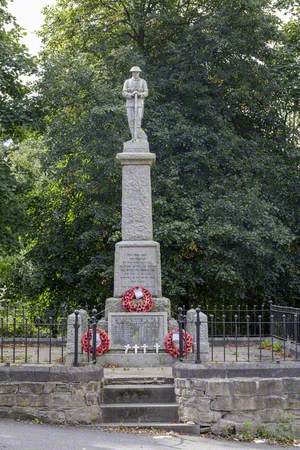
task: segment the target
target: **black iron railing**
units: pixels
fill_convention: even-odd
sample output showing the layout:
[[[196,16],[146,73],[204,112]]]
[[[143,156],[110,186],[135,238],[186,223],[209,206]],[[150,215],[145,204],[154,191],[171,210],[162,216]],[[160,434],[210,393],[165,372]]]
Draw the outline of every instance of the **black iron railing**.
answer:
[[[285,336],[289,341],[300,343],[300,319],[299,321],[300,313],[300,308],[287,307],[287,306],[274,305],[271,303],[270,307],[270,311],[274,321],[274,336],[280,339]]]
[[[300,309],[281,307],[270,304],[268,308],[263,307],[250,309],[230,308],[213,309],[213,314],[207,314],[207,310],[202,311],[207,317],[207,321],[201,323],[200,316],[201,308],[197,308],[194,315],[194,323],[190,329],[194,329],[194,342],[193,355],[187,355],[184,349],[184,335],[180,330],[185,329],[187,324],[185,308],[178,308],[179,346],[180,360],[193,358],[197,364],[202,361],[204,348],[207,353],[204,360],[213,361],[247,362],[258,361],[298,360],[300,352]],[[206,327],[209,346],[203,340],[203,331],[202,327]]]
[[[197,308],[194,315],[194,331],[193,354],[186,354],[184,330],[188,330],[187,313],[185,307],[179,308],[178,312],[179,346],[180,359],[191,359],[198,363],[203,360],[203,349],[208,352],[206,359],[210,361],[228,361],[233,362],[250,361],[300,360],[300,309],[270,304],[249,308],[232,307],[219,309],[215,307],[202,310],[207,316],[206,324],[201,323],[201,308]],[[52,315],[46,310],[37,312],[24,306],[11,308],[3,305],[0,309],[0,363],[24,363],[28,364],[51,363],[64,363],[66,356],[67,334],[67,315],[58,311]],[[75,312],[74,333],[74,357],[73,364],[96,362],[97,358],[97,323],[104,313],[93,308],[88,321],[88,328],[90,335],[88,342],[88,352],[82,354],[79,332],[79,312]],[[203,326],[207,327],[209,347],[203,338]]]
[[[30,309],[23,306],[19,307],[15,306],[2,305],[0,312],[0,363],[24,363],[28,364],[53,363],[63,363],[65,359],[65,353],[67,330],[67,318],[59,315],[53,317],[43,311],[39,311],[39,315]]]

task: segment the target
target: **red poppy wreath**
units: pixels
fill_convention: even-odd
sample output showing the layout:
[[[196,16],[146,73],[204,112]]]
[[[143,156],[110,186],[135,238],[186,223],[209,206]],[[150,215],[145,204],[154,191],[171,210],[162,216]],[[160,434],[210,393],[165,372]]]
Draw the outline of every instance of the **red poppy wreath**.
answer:
[[[101,355],[109,351],[110,345],[110,341],[107,333],[103,330],[97,327],[96,330],[96,353],[97,355]],[[92,353],[93,351],[93,334],[92,329],[88,329],[83,335],[81,341],[83,351],[87,353]]]
[[[125,310],[129,312],[148,312],[152,310],[154,306],[153,298],[150,291],[141,286],[136,286],[129,289],[123,294],[122,299],[122,305]]]
[[[179,329],[177,329],[170,331],[165,337],[164,342],[166,351],[170,354],[175,358],[178,358],[180,354],[179,346],[175,343],[177,343],[179,339]],[[184,330],[182,330],[183,340],[183,355],[181,356],[184,356],[191,351],[192,347],[192,341],[193,343],[192,335]]]

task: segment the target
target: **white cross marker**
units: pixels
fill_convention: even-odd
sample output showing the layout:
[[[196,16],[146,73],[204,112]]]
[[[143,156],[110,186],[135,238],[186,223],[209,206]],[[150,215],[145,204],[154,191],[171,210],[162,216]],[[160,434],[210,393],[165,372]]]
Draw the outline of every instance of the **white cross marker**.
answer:
[[[139,353],[138,352],[139,346],[138,345],[134,345],[134,348],[133,346],[135,354]]]
[[[146,354],[146,350],[148,346],[148,345],[145,344],[141,347],[143,347],[143,353]]]
[[[128,343],[126,346],[125,344],[125,354],[128,354],[128,352],[131,347]]]
[[[157,342],[154,347],[155,347],[156,354],[160,353],[159,352],[159,350],[160,346]]]

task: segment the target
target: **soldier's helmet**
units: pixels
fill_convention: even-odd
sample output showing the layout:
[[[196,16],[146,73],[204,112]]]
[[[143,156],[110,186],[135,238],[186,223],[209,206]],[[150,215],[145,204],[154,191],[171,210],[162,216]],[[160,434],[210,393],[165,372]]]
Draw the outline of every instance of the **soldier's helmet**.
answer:
[[[130,73],[135,72],[141,72],[143,71],[139,68],[141,67],[136,66],[134,66],[130,69]]]

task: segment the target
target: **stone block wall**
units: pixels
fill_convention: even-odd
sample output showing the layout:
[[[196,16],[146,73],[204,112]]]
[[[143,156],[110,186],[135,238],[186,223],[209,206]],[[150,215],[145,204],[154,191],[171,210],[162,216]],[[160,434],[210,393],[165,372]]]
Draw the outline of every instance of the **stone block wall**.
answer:
[[[23,367],[0,367],[0,417],[4,418],[39,420],[46,422],[60,424],[89,424],[101,421],[101,414],[100,405],[103,373],[103,369],[86,367],[80,368],[21,366]]]
[[[212,431],[217,434],[232,432],[250,431],[255,432],[262,429],[274,433],[288,432],[296,436],[300,436],[300,364],[296,365],[278,368],[272,364],[259,366],[247,365],[243,364],[239,365],[234,364],[235,368],[222,364],[213,367],[189,365],[189,367],[177,365],[174,369],[176,399],[179,405],[179,417],[182,422],[191,421],[212,427]]]

